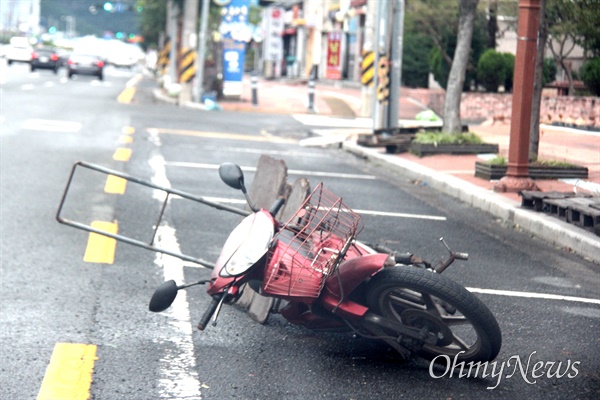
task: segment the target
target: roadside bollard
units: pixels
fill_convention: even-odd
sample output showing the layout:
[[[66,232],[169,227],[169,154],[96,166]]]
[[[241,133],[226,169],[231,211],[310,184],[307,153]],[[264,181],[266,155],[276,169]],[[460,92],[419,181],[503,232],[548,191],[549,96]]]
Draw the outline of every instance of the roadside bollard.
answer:
[[[251,79],[252,100],[252,104],[253,106],[257,106],[258,104],[258,97],[257,93],[258,85],[258,79],[256,76],[252,76]]]
[[[316,112],[315,111],[314,107],[315,93],[315,81],[311,78],[308,83],[308,94],[309,98],[308,103],[308,111],[312,113]]]

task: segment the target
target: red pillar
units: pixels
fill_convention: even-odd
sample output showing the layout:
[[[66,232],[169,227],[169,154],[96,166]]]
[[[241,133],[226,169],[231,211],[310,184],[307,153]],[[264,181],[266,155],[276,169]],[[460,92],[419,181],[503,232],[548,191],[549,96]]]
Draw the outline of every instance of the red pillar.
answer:
[[[517,37],[517,48],[514,71],[509,151],[506,177],[505,175],[495,186],[493,190],[501,192],[517,192],[521,190],[538,190],[535,182],[529,178],[528,165],[530,130],[534,77],[540,14],[540,0],[519,0],[519,6]]]

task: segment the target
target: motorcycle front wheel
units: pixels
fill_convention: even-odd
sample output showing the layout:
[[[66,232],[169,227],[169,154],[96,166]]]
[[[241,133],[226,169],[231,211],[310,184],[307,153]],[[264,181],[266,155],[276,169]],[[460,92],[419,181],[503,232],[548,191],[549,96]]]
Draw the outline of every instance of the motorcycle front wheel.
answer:
[[[465,362],[492,361],[497,355],[501,347],[501,333],[497,321],[487,307],[476,297],[460,285],[445,277],[427,270],[415,267],[398,266],[383,270],[374,276],[368,284],[367,301],[371,311],[381,316],[420,330],[426,329],[432,339],[427,343],[409,339],[409,348],[416,349],[417,354],[425,359],[445,363],[450,359]],[[390,328],[386,328],[386,333],[395,337],[400,336]]]

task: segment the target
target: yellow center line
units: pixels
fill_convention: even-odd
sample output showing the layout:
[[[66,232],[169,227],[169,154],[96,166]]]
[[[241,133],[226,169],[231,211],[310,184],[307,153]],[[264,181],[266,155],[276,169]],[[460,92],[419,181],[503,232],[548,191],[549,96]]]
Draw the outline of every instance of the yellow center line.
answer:
[[[90,398],[90,391],[95,360],[97,360],[96,354],[97,346],[93,345],[70,343],[57,343],[54,348],[53,353],[36,400],[86,400]]]
[[[116,149],[115,153],[113,155],[113,159],[117,161],[127,161],[129,160],[131,156],[132,150],[128,148],[123,148],[121,147]]]
[[[129,144],[133,142],[133,138],[131,136],[123,135],[122,135],[119,140],[120,143],[125,144]]]
[[[133,86],[129,87],[126,87],[120,94],[117,98],[118,103],[123,103],[127,104],[131,103],[135,94],[136,90],[137,89]]]
[[[131,126],[126,126],[122,128],[122,133],[128,135],[133,135],[135,132],[135,128]]]
[[[88,241],[84,257],[84,262],[94,263],[113,264],[115,255],[116,243],[116,239],[111,238],[97,233],[91,232],[88,237]],[[92,228],[114,234],[117,234],[118,230],[118,224],[104,221],[94,221],[90,224]]]
[[[282,138],[262,136],[228,133],[212,132],[189,130],[172,129],[150,128],[147,130],[161,134],[168,134],[189,136],[209,138],[214,138],[234,140],[245,141],[265,142],[282,143],[298,143],[297,140]]]
[[[108,175],[106,181],[104,189],[104,193],[117,194],[124,194],[126,189],[127,181],[126,179],[112,175]]]

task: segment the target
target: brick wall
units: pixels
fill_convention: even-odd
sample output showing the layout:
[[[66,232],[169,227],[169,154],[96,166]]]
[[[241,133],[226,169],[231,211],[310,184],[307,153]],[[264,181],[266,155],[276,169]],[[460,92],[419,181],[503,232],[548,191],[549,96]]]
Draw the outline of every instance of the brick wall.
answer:
[[[581,125],[591,125],[600,126],[600,98],[590,96],[586,97],[568,96],[544,95],[542,99],[540,118],[543,123],[556,122],[577,123]],[[512,103],[512,94],[468,92],[463,94],[461,102],[461,119],[471,121],[482,121],[495,118],[508,120],[510,118]],[[413,89],[402,88],[402,94],[410,97],[429,107],[439,115],[443,115],[444,90]]]

